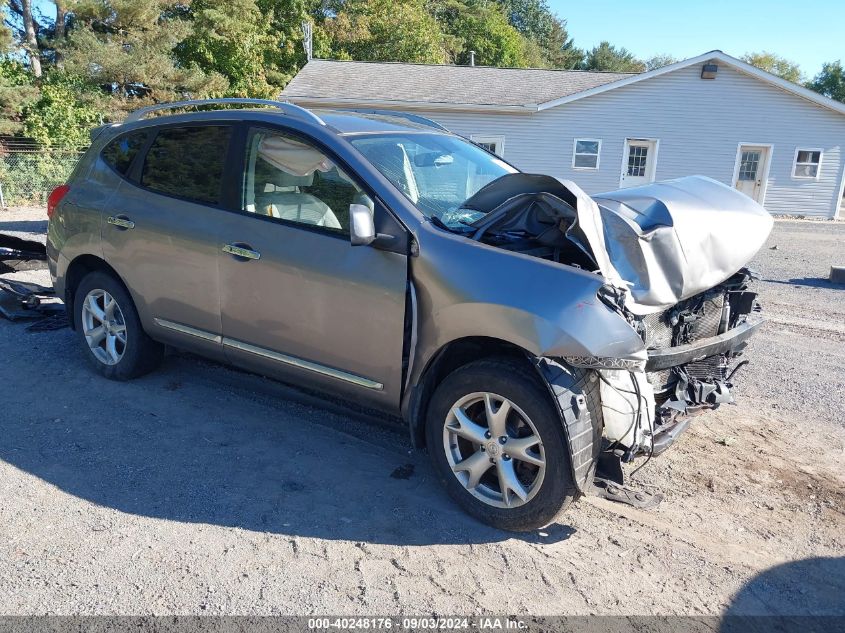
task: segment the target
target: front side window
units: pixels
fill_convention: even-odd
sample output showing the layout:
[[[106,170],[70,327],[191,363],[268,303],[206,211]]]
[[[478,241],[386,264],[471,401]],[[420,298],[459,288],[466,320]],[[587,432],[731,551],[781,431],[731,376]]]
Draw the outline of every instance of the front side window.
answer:
[[[793,177],[803,179],[818,179],[822,156],[822,149],[804,149],[798,148],[796,152],[793,171]]]
[[[229,126],[216,126],[203,126],[164,128],[159,131],[145,158],[140,184],[154,191],[207,204],[220,204],[224,167],[231,130]]]
[[[142,130],[123,135],[109,142],[101,152],[101,156],[104,161],[117,172],[122,175],[126,175],[134,158],[143,146],[147,138],[147,130]]]
[[[459,228],[480,218],[480,212],[462,209],[463,203],[490,182],[517,170],[471,143],[457,137],[440,134],[400,134],[361,135],[350,139],[352,144],[427,217],[436,219],[450,228]]]
[[[296,138],[274,131],[252,130],[247,145],[246,168],[244,175],[242,211],[325,229],[329,232],[349,235],[349,206],[354,203],[367,205],[372,211],[374,206],[372,201],[334,162],[318,149]]]
[[[601,139],[575,139],[574,143],[573,160],[572,166],[574,169],[593,170],[598,170],[601,144]]]

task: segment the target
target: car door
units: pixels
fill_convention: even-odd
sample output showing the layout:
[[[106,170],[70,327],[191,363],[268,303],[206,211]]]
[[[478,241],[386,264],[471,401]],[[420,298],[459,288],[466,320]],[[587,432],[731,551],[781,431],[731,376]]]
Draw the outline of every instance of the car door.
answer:
[[[227,154],[233,127],[225,124],[190,124],[150,129],[146,153],[134,162],[128,174],[108,203],[102,228],[104,256],[129,288],[147,331],[156,338],[223,359],[219,298],[217,233],[219,225],[229,214],[223,210],[223,184]]]
[[[285,130],[256,128],[245,130],[241,210],[225,220],[220,233],[220,291],[224,349],[230,361],[254,370],[331,391],[392,411],[398,408],[402,383],[407,279],[407,255],[369,246],[351,246],[349,234],[349,204],[368,204],[377,217],[388,212],[320,148]]]

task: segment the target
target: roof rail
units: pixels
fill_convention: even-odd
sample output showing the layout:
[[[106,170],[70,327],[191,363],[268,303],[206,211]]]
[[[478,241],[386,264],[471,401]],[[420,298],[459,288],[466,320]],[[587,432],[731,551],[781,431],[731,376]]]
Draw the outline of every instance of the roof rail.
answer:
[[[451,132],[449,129],[433,120],[417,115],[404,112],[384,109],[370,109],[348,108],[343,108],[339,111],[346,111],[364,114],[372,114],[392,116],[402,118],[446,132]]]
[[[217,98],[211,99],[189,100],[157,104],[137,109],[128,115],[124,122],[128,123],[140,120],[150,113],[162,110],[209,105],[226,105],[230,104],[261,105],[271,106],[282,111],[286,115],[320,125],[325,126],[325,122],[318,116],[309,110],[291,103],[271,100],[246,98]]]

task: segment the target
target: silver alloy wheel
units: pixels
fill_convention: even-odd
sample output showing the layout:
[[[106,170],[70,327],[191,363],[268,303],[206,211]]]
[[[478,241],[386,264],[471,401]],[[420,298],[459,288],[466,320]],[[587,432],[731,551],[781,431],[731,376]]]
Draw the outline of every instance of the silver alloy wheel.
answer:
[[[87,294],[82,306],[82,329],[87,343],[94,356],[101,362],[107,365],[116,365],[122,358],[126,349],[126,327],[123,314],[115,298],[106,291],[101,289],[94,289]]]
[[[464,396],[452,406],[444,425],[443,442],[448,462],[455,476],[468,492],[488,505],[501,508],[514,508],[525,504],[535,496],[541,487],[545,473],[545,453],[539,434],[529,417],[512,401],[493,393],[477,392]]]

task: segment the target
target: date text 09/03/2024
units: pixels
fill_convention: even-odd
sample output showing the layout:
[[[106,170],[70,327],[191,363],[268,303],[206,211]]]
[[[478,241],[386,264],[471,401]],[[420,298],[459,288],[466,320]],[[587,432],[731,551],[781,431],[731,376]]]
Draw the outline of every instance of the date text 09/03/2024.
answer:
[[[527,629],[527,624],[520,620],[509,617],[483,617],[479,618],[455,617],[404,617],[400,618],[382,617],[341,617],[335,618],[326,617],[322,618],[309,618],[307,627],[311,630],[388,630],[394,628],[404,630],[521,630]]]

